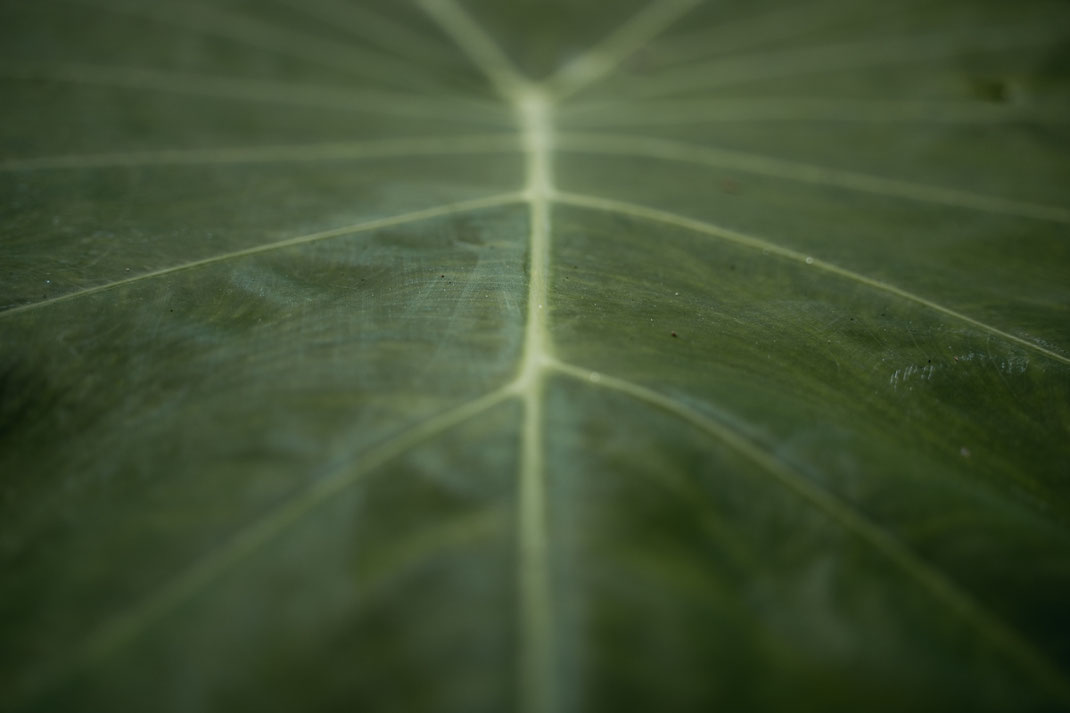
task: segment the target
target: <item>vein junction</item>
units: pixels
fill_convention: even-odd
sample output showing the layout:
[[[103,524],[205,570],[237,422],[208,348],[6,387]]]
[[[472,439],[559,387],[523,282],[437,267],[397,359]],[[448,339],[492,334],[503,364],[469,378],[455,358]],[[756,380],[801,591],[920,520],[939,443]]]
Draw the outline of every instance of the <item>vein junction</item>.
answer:
[[[329,497],[408,448],[492,408],[507,397],[517,397],[524,405],[519,474],[518,534],[521,658],[519,665],[519,704],[528,713],[546,713],[561,709],[554,670],[557,657],[548,560],[543,420],[545,379],[548,371],[585,379],[654,405],[721,439],[768,470],[773,477],[853,531],[907,571],[952,608],[1060,688],[1058,673],[1011,630],[928,566],[833,495],[821,491],[758,450],[738,434],[667,397],[638,385],[560,362],[555,357],[547,320],[552,204],[557,202],[658,220],[725,237],[725,231],[643,207],[591,197],[557,192],[553,185],[554,121],[555,102],[613,70],[618,63],[694,4],[694,0],[657,0],[597,50],[586,53],[540,85],[523,77],[494,43],[453,0],[421,0],[425,9],[485,73],[514,112],[520,129],[525,160],[525,182],[520,194],[507,194],[419,211],[397,217],[306,236],[151,273],[135,279],[143,279],[235,257],[412,220],[523,200],[530,211],[530,276],[523,350],[517,375],[511,383],[407,430],[368,454],[361,465],[288,502],[190,570],[129,615],[106,627],[90,642],[89,655],[99,659],[138,635],[148,624],[176,606]],[[173,158],[158,154],[104,159],[151,162]],[[736,233],[729,240],[767,249],[766,242]],[[913,295],[870,281],[872,285],[934,307]],[[681,147],[652,144],[651,153],[672,154]],[[418,148],[410,143],[399,150],[442,149],[438,144]],[[614,144],[601,144],[602,153],[623,152]],[[133,281],[128,280],[77,293],[86,294]],[[273,159],[279,156],[260,154],[240,158]],[[876,192],[893,193],[887,181]],[[564,136],[561,148],[576,150]]]
[[[521,669],[521,703],[532,711],[555,710],[551,664],[553,660],[551,599],[547,568],[545,488],[543,473],[543,373],[551,354],[551,342],[546,323],[552,187],[552,104],[538,88],[527,88],[515,96],[514,102],[523,131],[527,178],[524,191],[530,212],[530,268],[527,319],[523,353],[514,388],[524,402],[524,422],[521,451],[518,524],[520,571],[522,652]]]
[[[547,327],[549,250],[551,230],[551,206],[554,194],[552,173],[554,101],[548,89],[554,78],[539,86],[523,76],[484,31],[453,0],[423,0],[422,5],[429,14],[483,72],[514,111],[521,131],[525,158],[525,184],[522,192],[530,211],[529,260],[530,269],[524,344],[518,375],[507,388],[522,400],[524,407],[519,473],[519,489],[517,518],[520,651],[518,706],[531,713],[547,713],[559,709],[553,672],[555,652],[547,550],[547,534],[543,450],[543,408],[544,374],[552,360],[552,345]]]
[[[527,318],[523,351],[517,378],[504,389],[519,396],[524,405],[520,466],[518,518],[520,617],[519,708],[530,713],[548,713],[561,708],[554,672],[556,652],[547,542],[546,494],[543,457],[544,383],[547,370],[577,376],[582,370],[556,360],[547,326],[549,257],[552,203],[592,203],[599,199],[572,200],[554,190],[552,164],[554,148],[554,103],[611,71],[618,63],[681,15],[693,4],[690,0],[656,0],[599,49],[589,51],[538,85],[525,78],[488,36],[454,0],[421,0],[421,4],[488,78],[515,112],[522,132],[527,174],[523,195],[530,209],[530,268]],[[814,487],[756,449],[742,437],[677,405],[673,400],[624,381],[612,380],[607,385],[666,410],[694,423],[768,469],[774,478],[862,538],[916,579],[937,598],[1012,653],[1065,698],[1068,690],[1058,671],[1026,641],[963,592],[835,496]],[[885,181],[876,192],[908,194],[900,187]],[[851,176],[852,187],[866,191],[857,177]],[[943,200],[966,204],[959,194]],[[592,372],[588,379],[597,383],[604,378]],[[901,296],[922,301],[908,293],[890,289]],[[941,310],[952,316],[961,317],[957,312]],[[756,243],[748,236],[740,242]],[[618,203],[613,209],[626,213]],[[907,197],[920,198],[913,190]]]

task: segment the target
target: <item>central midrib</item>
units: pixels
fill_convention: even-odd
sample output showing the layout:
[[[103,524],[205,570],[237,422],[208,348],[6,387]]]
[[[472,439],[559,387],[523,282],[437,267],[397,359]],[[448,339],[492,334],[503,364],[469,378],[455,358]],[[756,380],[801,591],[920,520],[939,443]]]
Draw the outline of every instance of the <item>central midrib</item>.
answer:
[[[525,160],[525,183],[521,192],[472,201],[489,206],[523,199],[530,211],[528,306],[521,359],[515,379],[508,385],[410,429],[365,457],[360,468],[347,477],[329,480],[242,533],[233,543],[194,567],[142,606],[92,638],[87,650],[98,659],[137,636],[148,623],[174,607],[297,519],[359,477],[422,441],[491,408],[510,395],[523,403],[518,503],[518,567],[520,634],[520,708],[535,713],[558,710],[560,701],[554,674],[557,651],[547,549],[548,536],[544,458],[544,381],[548,370],[595,382],[660,407],[729,442],[747,454],[755,449],[704,416],[648,389],[556,361],[547,323],[552,203],[569,204],[569,194],[556,193],[553,183],[554,125],[555,102],[581,83],[588,83],[615,64],[601,56],[597,62],[574,62],[583,72],[558,72],[572,83],[548,81],[539,87],[521,78],[505,63],[488,73],[515,113],[521,133]],[[817,490],[798,485],[791,474],[778,478],[861,535],[929,586],[945,601],[957,602],[962,598],[949,582],[937,581],[926,571],[919,575],[913,561],[893,540]],[[351,226],[184,265],[177,270],[351,231]],[[1028,662],[1034,656],[1027,646],[1024,655],[1014,633],[1006,634],[998,621],[993,636]],[[402,215],[408,221],[418,214],[457,212],[456,205]],[[664,19],[655,12],[645,15],[642,27],[648,29]],[[988,614],[974,614],[972,601],[962,604],[971,620],[985,620]],[[788,471],[774,461],[767,468],[775,474]],[[497,63],[494,48],[481,47]],[[371,221],[360,229],[381,225],[381,221]],[[769,460],[760,452],[754,459],[763,463]],[[1047,672],[1046,661],[1033,666]],[[173,272],[174,268],[137,278]],[[629,44],[635,41],[626,32],[622,34]],[[615,60],[625,52],[608,53]],[[676,0],[682,7],[688,0]]]
[[[419,0],[426,11],[485,74],[498,93],[514,111],[522,136],[525,159],[525,183],[522,194],[530,212],[528,305],[522,354],[517,376],[504,390],[515,394],[524,404],[517,511],[519,619],[518,708],[525,713],[549,713],[561,709],[554,672],[556,657],[547,546],[548,538],[543,442],[545,372],[557,366],[547,325],[551,226],[551,207],[556,195],[553,183],[552,161],[554,150],[553,110],[555,102],[605,74],[701,0],[655,0],[608,37],[539,84],[528,79],[461,7],[451,0]]]
[[[528,306],[522,355],[515,388],[523,403],[524,412],[519,475],[518,525],[521,658],[520,663],[520,703],[523,708],[533,713],[554,709],[552,664],[554,655],[551,603],[546,550],[546,515],[543,458],[543,394],[545,369],[552,357],[552,346],[547,327],[549,250],[551,226],[553,128],[552,123],[552,103],[539,88],[529,87],[515,93],[512,100],[523,134],[526,179],[523,191],[530,213]]]

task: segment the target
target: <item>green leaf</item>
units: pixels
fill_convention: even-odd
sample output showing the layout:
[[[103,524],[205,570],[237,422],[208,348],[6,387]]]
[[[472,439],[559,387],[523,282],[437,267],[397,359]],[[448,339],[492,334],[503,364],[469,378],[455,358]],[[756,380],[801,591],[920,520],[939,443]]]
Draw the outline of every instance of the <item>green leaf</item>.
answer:
[[[1,6],[0,197],[0,709],[15,711],[373,710],[377,711],[1054,710],[1070,706],[1070,82],[1070,7],[1058,1],[698,2],[227,0],[8,1]]]

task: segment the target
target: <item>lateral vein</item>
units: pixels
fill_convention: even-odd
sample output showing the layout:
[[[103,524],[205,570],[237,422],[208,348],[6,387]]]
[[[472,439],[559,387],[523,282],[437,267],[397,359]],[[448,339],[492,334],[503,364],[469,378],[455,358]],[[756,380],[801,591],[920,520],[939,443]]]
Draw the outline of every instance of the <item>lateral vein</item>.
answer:
[[[556,71],[545,83],[554,98],[560,100],[612,73],[620,64],[704,0],[654,0],[602,41]]]
[[[922,35],[876,38],[862,41],[732,55],[712,60],[689,63],[678,69],[665,71],[655,78],[639,78],[617,84],[620,93],[651,99],[689,91],[709,91],[731,86],[744,86],[768,80],[842,72],[859,72],[863,70],[923,63],[933,64],[937,60],[981,53],[991,53],[1049,45],[1059,37],[1052,26],[1033,22],[1016,26],[957,28],[950,32],[935,32]]]
[[[1059,353],[1002,330],[903,289],[763,239],[709,223],[634,203],[578,194],[557,192],[553,199],[563,204],[664,223],[780,256],[795,261],[804,263],[807,267],[822,270],[913,302],[1032,350],[1065,364],[1070,364],[1070,358]]]
[[[52,298],[7,309],[0,312],[0,319],[31,310],[54,305],[63,302],[118,288],[149,279],[160,277],[209,265],[290,247],[422,220],[519,202],[524,198],[521,193],[507,193],[478,199],[442,205],[286,239],[164,268],[116,281],[80,290]]]
[[[669,161],[685,162],[730,169],[794,181],[916,201],[950,206],[991,213],[1070,224],[1070,209],[990,196],[959,190],[785,160],[765,156],[643,136],[569,133],[559,136],[556,143],[558,150],[566,152],[600,154],[630,157],[646,157]]]
[[[951,579],[940,572],[835,494],[811,482],[734,430],[668,396],[630,381],[554,360],[547,364],[547,368],[594,386],[619,392],[671,414],[707,433],[761,467],[778,483],[857,536],[912,577],[934,597],[988,638],[996,643],[1045,683],[1049,690],[1066,702],[1070,702],[1070,685],[1060,670],[1042,653],[1010,626],[997,617]]]
[[[451,409],[405,430],[359,456],[359,463],[353,466],[351,458],[340,464],[309,488],[295,495],[239,532],[224,546],[210,553],[127,613],[108,623],[91,636],[82,653],[84,663],[90,663],[104,657],[137,637],[146,627],[201,591],[238,563],[250,556],[320,505],[343,491],[371,472],[432,437],[472,419],[507,399],[511,394],[509,387],[502,387]]]
[[[849,99],[830,97],[769,96],[710,100],[675,100],[624,104],[612,101],[575,105],[567,110],[570,125],[597,127],[651,127],[744,122],[797,122],[940,125],[945,124],[994,124],[1012,122],[1033,122],[1058,125],[1070,122],[1070,118],[1056,104],[1020,106],[997,105],[975,100],[937,100],[929,101],[868,99]]]
[[[455,0],[418,0],[421,7],[453,40],[457,46],[489,80],[501,96],[515,106],[519,96],[532,87],[531,81],[524,77],[509,58]]]
[[[0,172],[170,165],[226,165],[250,163],[266,163],[336,161],[372,158],[410,158],[438,155],[468,155],[516,151],[520,142],[511,133],[453,137],[408,138],[293,145],[150,150],[61,156],[42,156],[0,161]]]

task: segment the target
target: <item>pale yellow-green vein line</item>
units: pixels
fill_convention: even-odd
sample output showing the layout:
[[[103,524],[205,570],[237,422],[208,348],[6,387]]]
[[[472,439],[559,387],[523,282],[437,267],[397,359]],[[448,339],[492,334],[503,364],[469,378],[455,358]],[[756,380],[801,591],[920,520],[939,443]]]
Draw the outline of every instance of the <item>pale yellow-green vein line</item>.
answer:
[[[673,415],[707,433],[760,466],[780,484],[827,515],[831,519],[860,538],[914,579],[932,595],[984,636],[1001,647],[1047,686],[1050,691],[1065,702],[1070,703],[1070,685],[1061,671],[1018,632],[996,617],[953,581],[938,571],[856,510],[848,503],[801,476],[739,433],[666,395],[626,380],[554,360],[548,367],[583,382],[622,393]]]
[[[1001,105],[980,101],[924,101],[807,97],[750,97],[739,99],[732,98],[626,103],[610,101],[571,106],[561,112],[572,126],[611,127],[646,127],[745,122],[799,122],[893,124],[989,124],[1015,122],[1033,122],[1049,124],[1070,123],[1070,118],[1065,110],[1055,105]]]
[[[1070,358],[1020,337],[1014,335],[903,289],[759,238],[702,221],[632,203],[578,194],[557,192],[553,199],[563,204],[596,210],[663,223],[756,249],[801,263],[806,267],[821,270],[916,303],[1058,361],[1070,365]]]
[[[742,171],[776,178],[922,202],[944,205],[990,213],[1070,224],[1070,209],[1054,206],[1007,199],[958,190],[778,159],[752,154],[641,136],[568,133],[557,136],[557,146],[560,151],[676,161]]]
[[[477,199],[447,204],[286,239],[164,268],[40,301],[0,311],[0,318],[6,317],[111,290],[135,283],[217,263],[342,236],[375,230],[438,217],[458,214],[475,210],[521,202],[524,195],[514,192]]]
[[[521,653],[521,709],[530,713],[551,713],[558,709],[553,663],[556,657],[553,630],[553,604],[551,600],[547,540],[543,427],[544,365],[552,350],[547,324],[551,222],[552,164],[552,106],[541,94],[533,91],[518,108],[525,137],[527,173],[526,194],[531,216],[529,243],[530,266],[527,316],[523,351],[516,386],[525,406],[520,469],[519,539],[521,560],[522,628],[524,644]]]
[[[546,81],[547,90],[557,101],[610,74],[624,61],[696,6],[703,0],[654,0],[601,42],[562,67]]]
[[[523,135],[526,176],[524,198],[530,209],[529,259],[530,263],[528,302],[522,355],[518,375],[511,388],[525,404],[521,439],[517,512],[519,620],[521,642],[518,665],[518,708],[525,713],[552,713],[559,709],[554,672],[555,648],[553,605],[550,589],[543,433],[543,365],[551,349],[546,323],[549,256],[553,137],[553,103],[546,93],[524,76],[480,26],[453,0],[421,0],[421,5],[488,78],[502,98],[512,107]]]
[[[520,152],[523,148],[520,137],[509,134],[490,134],[474,136],[384,139],[300,145],[204,148],[194,149],[168,149],[77,155],[33,157],[0,161],[0,172],[168,165],[223,165],[253,163],[345,161],[359,159],[390,158],[411,158],[440,155],[472,155],[486,153]]]
[[[971,28],[957,27],[952,31],[902,37],[878,38],[841,44],[762,52],[692,63],[680,68],[620,83],[617,87],[618,93],[636,97],[653,98],[688,91],[706,91],[772,79],[840,72],[856,73],[864,69],[905,65],[930,65],[936,60],[986,52],[1008,51],[1051,44],[1059,39],[1056,28],[1051,25],[1033,22],[1027,25]]]
[[[465,53],[477,68],[486,75],[500,95],[511,103],[515,103],[518,96],[527,92],[532,86],[530,80],[523,76],[510,59],[475,21],[453,0],[418,0],[421,7],[453,40],[460,50]]]
[[[497,405],[512,395],[510,388],[503,387],[447,411],[402,432],[363,454],[356,465],[337,470],[318,481],[311,487],[288,500],[237,534],[226,544],[208,555],[132,609],[104,626],[92,635],[82,651],[82,664],[91,664],[109,655],[134,640],[150,625],[203,590],[236,565],[260,549],[323,503],[334,497],[373,471],[425,441],[473,418]]]

